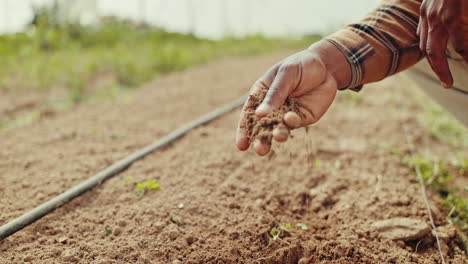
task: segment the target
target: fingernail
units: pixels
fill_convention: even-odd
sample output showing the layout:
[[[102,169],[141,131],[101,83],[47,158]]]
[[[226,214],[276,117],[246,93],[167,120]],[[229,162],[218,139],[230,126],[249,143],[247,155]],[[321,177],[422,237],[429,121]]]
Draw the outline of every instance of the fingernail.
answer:
[[[265,104],[261,104],[258,108],[257,106],[256,113],[262,114],[265,114],[269,112],[269,107]]]
[[[449,84],[445,83],[447,82],[442,82],[443,87],[446,88],[450,88]]]

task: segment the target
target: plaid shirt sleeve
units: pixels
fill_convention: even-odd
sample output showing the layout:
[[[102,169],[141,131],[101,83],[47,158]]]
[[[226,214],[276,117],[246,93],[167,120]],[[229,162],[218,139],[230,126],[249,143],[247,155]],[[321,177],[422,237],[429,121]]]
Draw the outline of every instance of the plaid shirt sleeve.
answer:
[[[420,60],[423,56],[419,49],[419,39],[416,34],[419,18],[419,10],[422,0],[383,0],[376,10],[375,10],[358,23],[352,24],[325,39],[333,44],[344,53],[351,67],[352,73],[352,78],[350,82],[347,86],[339,89],[351,89],[357,91],[361,89],[363,84],[374,82],[401,71],[411,66]]]

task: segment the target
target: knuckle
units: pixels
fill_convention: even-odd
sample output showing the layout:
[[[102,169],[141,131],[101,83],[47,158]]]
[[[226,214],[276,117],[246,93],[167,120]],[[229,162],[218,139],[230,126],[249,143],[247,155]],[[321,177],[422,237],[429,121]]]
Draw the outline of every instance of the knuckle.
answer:
[[[286,64],[282,64],[279,69],[279,72],[284,72],[282,73],[288,72],[294,70],[297,65],[294,63],[284,63]]]

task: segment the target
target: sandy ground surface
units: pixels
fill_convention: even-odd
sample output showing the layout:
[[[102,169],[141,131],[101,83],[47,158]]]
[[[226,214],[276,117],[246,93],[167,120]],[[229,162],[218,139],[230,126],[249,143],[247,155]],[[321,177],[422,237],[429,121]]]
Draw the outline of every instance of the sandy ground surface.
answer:
[[[406,125],[415,139],[418,150],[448,157],[454,154],[453,150],[431,138],[415,119],[417,109],[405,94],[404,82],[392,80],[366,87],[364,99],[354,104],[341,93],[324,120],[306,130],[293,131],[294,138],[285,143],[274,145],[274,154],[264,158],[257,157],[252,151],[244,153],[237,151],[234,145],[234,134],[239,112],[233,112],[210,124],[195,130],[172,145],[139,161],[123,173],[0,243],[0,263],[232,263],[439,263],[439,256],[432,236],[428,234],[408,242],[391,240],[372,226],[381,220],[403,217],[427,223],[428,219],[418,186],[409,168],[382,146],[387,145],[407,151],[402,125]],[[76,110],[55,115],[28,126],[14,129],[0,135],[0,225],[16,217],[94,174],[119,159],[159,138],[187,122],[241,96],[263,71],[286,54],[263,57],[228,59],[169,76],[148,84],[133,94],[113,102],[93,102],[80,105]],[[443,236],[442,243],[448,263],[466,263],[466,258],[454,242],[453,230],[444,219],[445,214],[433,206],[435,221]],[[152,179],[161,184],[161,190],[148,192],[142,196],[135,195],[134,183]],[[281,232],[278,239],[273,239],[270,230],[291,224],[291,230]],[[438,197],[430,196],[431,204],[438,204]]]

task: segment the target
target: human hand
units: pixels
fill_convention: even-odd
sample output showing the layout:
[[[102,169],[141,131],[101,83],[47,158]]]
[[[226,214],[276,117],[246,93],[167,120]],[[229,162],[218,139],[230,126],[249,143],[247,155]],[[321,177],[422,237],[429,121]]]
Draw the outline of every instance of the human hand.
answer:
[[[437,75],[445,88],[450,88],[453,84],[453,78],[450,71],[447,58],[445,53],[449,39],[452,43],[456,52],[460,54],[467,63],[468,61],[468,2],[461,0],[423,0],[420,10],[420,18],[417,33],[420,38],[420,50],[425,53],[430,64],[433,70]]]
[[[289,95],[293,96],[298,104],[299,108],[299,114],[293,112],[289,112],[284,115],[284,123],[290,128],[294,128],[303,127],[314,123],[318,121],[330,106],[336,94],[337,88],[337,81],[332,72],[328,70],[323,60],[323,54],[312,47],[288,57],[268,70],[262,77],[255,82],[250,91],[250,95],[257,95],[263,90],[267,90],[265,98],[255,111],[256,117],[264,117],[269,113],[280,108],[285,102]],[[250,145],[250,140],[247,134],[247,129],[243,120],[247,119],[246,112],[248,103],[247,101],[241,113],[236,138],[236,142],[238,149],[243,151],[248,149]],[[266,142],[256,139],[253,143],[254,150],[258,155],[263,156],[270,152],[271,142]],[[279,142],[285,141],[288,137],[288,131],[277,127],[273,131],[273,139]],[[334,50],[338,55],[342,56],[339,50]],[[343,56],[343,61],[347,65],[346,61]],[[334,61],[337,65],[340,61]]]

